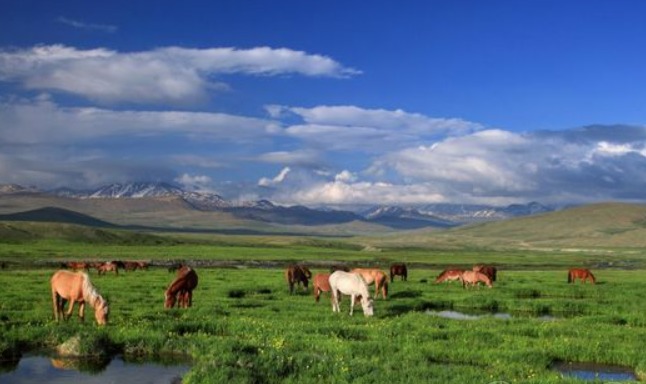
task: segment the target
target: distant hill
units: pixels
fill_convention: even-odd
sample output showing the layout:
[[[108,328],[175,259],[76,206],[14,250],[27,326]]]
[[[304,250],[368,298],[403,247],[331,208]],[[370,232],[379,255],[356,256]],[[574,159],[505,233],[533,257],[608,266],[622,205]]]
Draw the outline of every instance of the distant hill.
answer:
[[[111,223],[83,214],[62,208],[54,207],[45,207],[38,209],[10,214],[0,215],[0,221],[19,221],[42,222],[47,222],[68,223],[95,227],[110,228],[118,227]]]
[[[575,249],[584,250],[588,248],[602,249],[625,248],[646,248],[646,205],[640,204],[612,203],[600,203],[566,209],[559,211],[493,222],[462,226],[444,231],[429,231],[424,229],[394,236],[387,236],[373,241],[375,246],[436,246],[450,248],[458,248],[471,247],[497,249],[505,248],[524,249]]]

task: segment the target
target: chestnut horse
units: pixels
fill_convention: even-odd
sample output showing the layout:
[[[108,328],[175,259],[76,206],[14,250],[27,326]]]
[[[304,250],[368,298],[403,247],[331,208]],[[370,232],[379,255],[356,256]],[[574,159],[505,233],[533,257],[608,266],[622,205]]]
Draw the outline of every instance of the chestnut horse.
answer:
[[[394,276],[401,276],[401,280],[403,281],[407,281],[407,277],[408,273],[406,264],[402,263],[395,263],[390,266],[390,280],[391,284],[394,280]]]
[[[472,286],[477,285],[478,281],[484,283],[487,287],[492,288],[492,283],[490,278],[486,275],[484,273],[472,271],[465,271],[460,275],[460,279],[465,289],[467,285]]]
[[[586,283],[587,280],[590,279],[591,283],[594,284],[596,283],[596,279],[594,275],[590,271],[589,269],[577,268],[571,268],[568,272],[568,283],[574,283],[577,278],[581,279],[582,283]]]
[[[179,308],[187,308],[192,306],[192,292],[198,284],[198,276],[194,269],[188,266],[183,266],[178,271],[175,279],[171,283],[165,292],[165,299],[164,306],[166,309],[173,308],[177,300]]]
[[[459,269],[446,269],[440,273],[436,279],[435,282],[437,284],[448,281],[453,281],[460,280],[461,276],[464,271],[465,270]]]
[[[312,275],[310,270],[306,267],[299,265],[292,264],[294,265],[289,265],[285,271],[285,277],[288,283],[290,293],[294,293],[294,287],[297,283],[298,285],[302,284],[305,291],[308,287],[308,282]]]
[[[117,263],[113,262],[104,262],[96,266],[99,275],[105,274],[108,272],[114,272],[117,276],[118,274],[118,267]]]
[[[319,303],[321,292],[330,292],[331,290],[330,286],[329,281],[330,274],[324,273],[319,273],[314,275],[313,280],[313,292],[315,296],[315,301]]]
[[[476,272],[480,272],[488,276],[491,281],[495,282],[497,278],[497,271],[496,267],[481,264],[477,264],[472,267],[472,270]]]
[[[377,298],[380,291],[383,299],[386,299],[388,294],[388,279],[386,274],[382,271],[378,269],[359,268],[351,269],[351,272],[359,274],[363,278],[367,285],[375,284],[375,299]]]
[[[84,319],[84,311],[86,301],[95,311],[95,318],[98,325],[106,325],[108,318],[108,302],[100,295],[92,284],[86,272],[72,272],[64,270],[59,270],[54,274],[50,280],[52,295],[54,315],[56,322],[61,318],[66,319],[71,316],[75,303],[79,302],[79,317],[82,322]],[[64,313],[64,306],[69,301],[68,313]]]
[[[64,263],[65,267],[74,270],[78,271],[79,270],[83,270],[87,271],[89,269],[90,265],[89,263],[83,262],[73,261],[72,261]]]
[[[370,297],[368,290],[368,286],[361,276],[361,275],[354,273],[350,273],[342,271],[336,271],[329,276],[329,283],[332,294],[332,306],[333,312],[340,312],[339,302],[341,294],[349,295],[351,297],[350,310],[350,315],[352,315],[356,299],[359,295],[363,311],[364,316],[373,316],[374,312],[373,305],[373,301]]]

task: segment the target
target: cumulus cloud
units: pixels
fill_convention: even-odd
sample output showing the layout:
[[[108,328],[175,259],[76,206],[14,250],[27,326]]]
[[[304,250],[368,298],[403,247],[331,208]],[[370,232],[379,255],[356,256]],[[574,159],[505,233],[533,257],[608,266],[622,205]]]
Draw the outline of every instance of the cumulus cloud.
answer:
[[[278,185],[283,182],[284,182],[287,176],[290,172],[292,170],[288,167],[284,167],[279,174],[272,179],[266,178],[261,178],[258,183],[259,186],[264,187],[269,187]]]
[[[104,138],[112,136],[138,136],[165,135],[176,134],[208,141],[242,142],[273,135],[273,122],[268,120],[217,113],[198,112],[117,110],[89,107],[70,108],[60,106],[45,97],[41,97],[35,100],[23,100],[0,103],[0,142],[5,144],[72,143],[91,139]]]
[[[131,103],[188,104],[204,100],[210,90],[227,86],[213,81],[213,77],[229,74],[240,74],[270,76],[282,74],[296,74],[306,76],[342,78],[357,75],[360,71],[344,66],[329,57],[283,48],[258,47],[249,49],[225,48],[194,49],[178,47],[164,47],[142,52],[120,52],[103,48],[84,50],[62,45],[48,45],[22,49],[0,50],[0,81],[16,82],[28,89],[62,91],[105,103],[126,102]]]
[[[323,148],[344,151],[380,152],[412,145],[449,136],[462,135],[483,129],[483,125],[455,118],[434,118],[416,113],[409,113],[402,110],[366,109],[354,106],[319,106],[311,108],[287,107],[274,106],[266,107],[271,116],[284,117],[289,113],[301,119],[304,123],[288,126],[285,131],[287,135]]]

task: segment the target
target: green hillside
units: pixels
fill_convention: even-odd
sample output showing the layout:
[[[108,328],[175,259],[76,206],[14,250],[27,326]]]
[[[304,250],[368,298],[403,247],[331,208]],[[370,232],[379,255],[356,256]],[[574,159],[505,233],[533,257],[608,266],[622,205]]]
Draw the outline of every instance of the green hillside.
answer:
[[[461,227],[439,232],[423,230],[395,236],[386,236],[380,239],[364,239],[376,246],[427,246],[452,248],[531,249],[564,249],[593,248],[597,249],[610,248],[646,248],[646,205],[615,203],[599,203],[539,215]]]

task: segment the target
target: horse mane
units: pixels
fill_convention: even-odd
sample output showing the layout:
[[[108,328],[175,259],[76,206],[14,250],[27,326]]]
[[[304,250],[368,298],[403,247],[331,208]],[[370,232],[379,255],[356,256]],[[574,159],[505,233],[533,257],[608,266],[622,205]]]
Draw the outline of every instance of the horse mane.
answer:
[[[99,293],[91,282],[89,277],[87,273],[83,272],[81,274],[82,278],[82,282],[83,296],[84,300],[90,304],[93,308],[97,306],[97,304],[105,301],[103,297]]]

